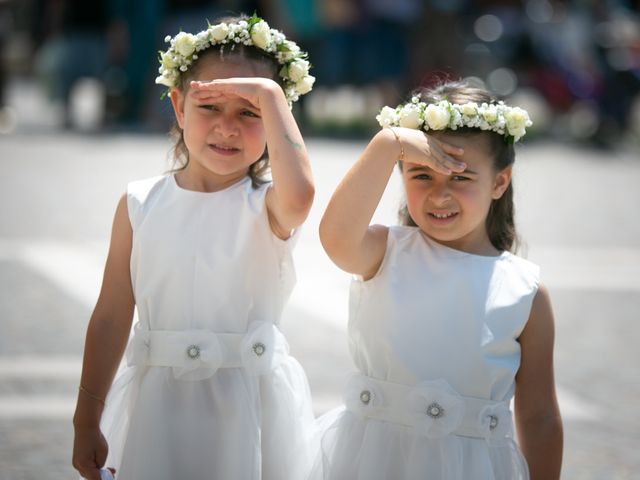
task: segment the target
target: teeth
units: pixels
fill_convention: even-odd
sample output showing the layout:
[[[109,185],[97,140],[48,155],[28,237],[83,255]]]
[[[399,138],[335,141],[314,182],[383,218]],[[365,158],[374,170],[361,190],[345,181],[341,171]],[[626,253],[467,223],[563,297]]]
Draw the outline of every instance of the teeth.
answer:
[[[456,214],[454,213],[448,213],[444,214],[432,213],[433,216],[439,219],[449,218],[450,217]]]

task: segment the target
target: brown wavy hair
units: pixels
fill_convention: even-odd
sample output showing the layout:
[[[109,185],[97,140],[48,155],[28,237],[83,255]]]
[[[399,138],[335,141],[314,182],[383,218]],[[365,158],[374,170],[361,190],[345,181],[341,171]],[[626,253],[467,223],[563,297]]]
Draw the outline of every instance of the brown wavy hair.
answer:
[[[489,238],[493,246],[500,251],[507,251],[516,252],[520,244],[514,220],[515,214],[513,187],[513,180],[500,198],[492,201],[486,220],[485,225]],[[413,95],[419,94],[422,101],[426,103],[436,103],[446,99],[452,103],[461,104],[469,102],[482,103],[497,103],[497,99],[484,89],[474,87],[462,81],[444,83],[433,88],[420,89],[415,91]],[[480,130],[475,128],[464,127],[456,130],[447,130],[447,133],[453,135],[485,137],[492,155],[494,172],[498,172],[512,165],[515,160],[515,151],[513,143],[507,142],[503,136],[494,132]],[[402,225],[411,226],[417,226],[409,213],[406,203],[404,201],[399,210],[399,220]],[[400,161],[399,166],[402,171],[402,165]]]
[[[189,82],[196,76],[203,62],[214,61],[224,62],[229,58],[239,58],[245,61],[267,66],[272,74],[270,78],[282,86],[278,72],[280,68],[275,58],[256,47],[239,44],[212,45],[198,54],[198,59],[181,75],[179,89],[184,92],[188,89]],[[177,172],[185,169],[189,162],[189,153],[184,140],[184,132],[175,120],[170,130],[170,136],[175,141],[172,149],[173,157],[173,165],[172,172]],[[251,179],[253,188],[257,188],[268,181],[267,176],[270,171],[270,164],[266,147],[263,155],[249,167],[248,175]],[[244,16],[218,18],[214,23],[224,22],[229,23],[236,23],[242,20],[247,20],[248,16]]]

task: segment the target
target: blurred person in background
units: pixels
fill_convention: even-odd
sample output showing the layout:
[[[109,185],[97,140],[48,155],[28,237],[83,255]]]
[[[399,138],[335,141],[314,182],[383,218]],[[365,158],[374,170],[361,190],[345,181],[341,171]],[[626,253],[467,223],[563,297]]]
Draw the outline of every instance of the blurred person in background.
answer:
[[[10,130],[10,125],[9,112],[6,105],[6,89],[7,73],[5,63],[5,50],[12,22],[10,9],[9,8],[9,0],[0,0],[0,133]]]
[[[36,0],[34,4],[34,22],[32,26],[32,34],[36,46],[35,65],[35,72],[42,82],[49,97],[63,108],[63,120],[65,127],[71,127],[70,106],[70,97],[75,82],[84,77],[101,78],[108,66],[107,43],[107,31],[111,20],[109,0],[97,0],[93,2],[86,2],[79,0]]]

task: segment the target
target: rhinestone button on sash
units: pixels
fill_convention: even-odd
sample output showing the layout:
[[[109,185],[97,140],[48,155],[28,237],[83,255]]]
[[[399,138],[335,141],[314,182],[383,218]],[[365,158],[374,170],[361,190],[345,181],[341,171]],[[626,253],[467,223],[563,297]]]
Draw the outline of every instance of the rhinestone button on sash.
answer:
[[[258,342],[253,345],[252,349],[255,354],[256,355],[260,357],[261,356],[265,353],[266,349],[265,345],[262,342]]]
[[[426,412],[429,417],[436,419],[441,417],[444,415],[444,411],[443,407],[436,402],[434,402],[428,406]]]
[[[490,430],[494,430],[498,425],[499,421],[497,416],[493,415],[490,415],[490,422],[489,424]]]
[[[360,394],[360,399],[363,404],[367,405],[370,403],[371,399],[371,392],[368,390],[363,390]]]
[[[199,358],[200,354],[200,348],[199,346],[194,344],[189,346],[186,351],[187,355],[190,359],[195,359]]]

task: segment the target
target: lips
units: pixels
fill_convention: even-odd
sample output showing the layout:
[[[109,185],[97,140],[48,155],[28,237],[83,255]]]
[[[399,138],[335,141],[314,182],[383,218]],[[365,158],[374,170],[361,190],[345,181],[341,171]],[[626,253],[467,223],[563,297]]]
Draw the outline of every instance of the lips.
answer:
[[[457,212],[449,212],[443,213],[433,212],[429,212],[429,215],[435,218],[440,219],[445,219],[450,218],[455,216],[459,213]]]
[[[241,151],[237,148],[232,146],[221,144],[210,144],[209,146],[212,150],[221,155],[228,156],[234,155]]]
[[[450,222],[454,220],[460,212],[428,212],[428,216],[432,222],[439,224],[445,224]]]

